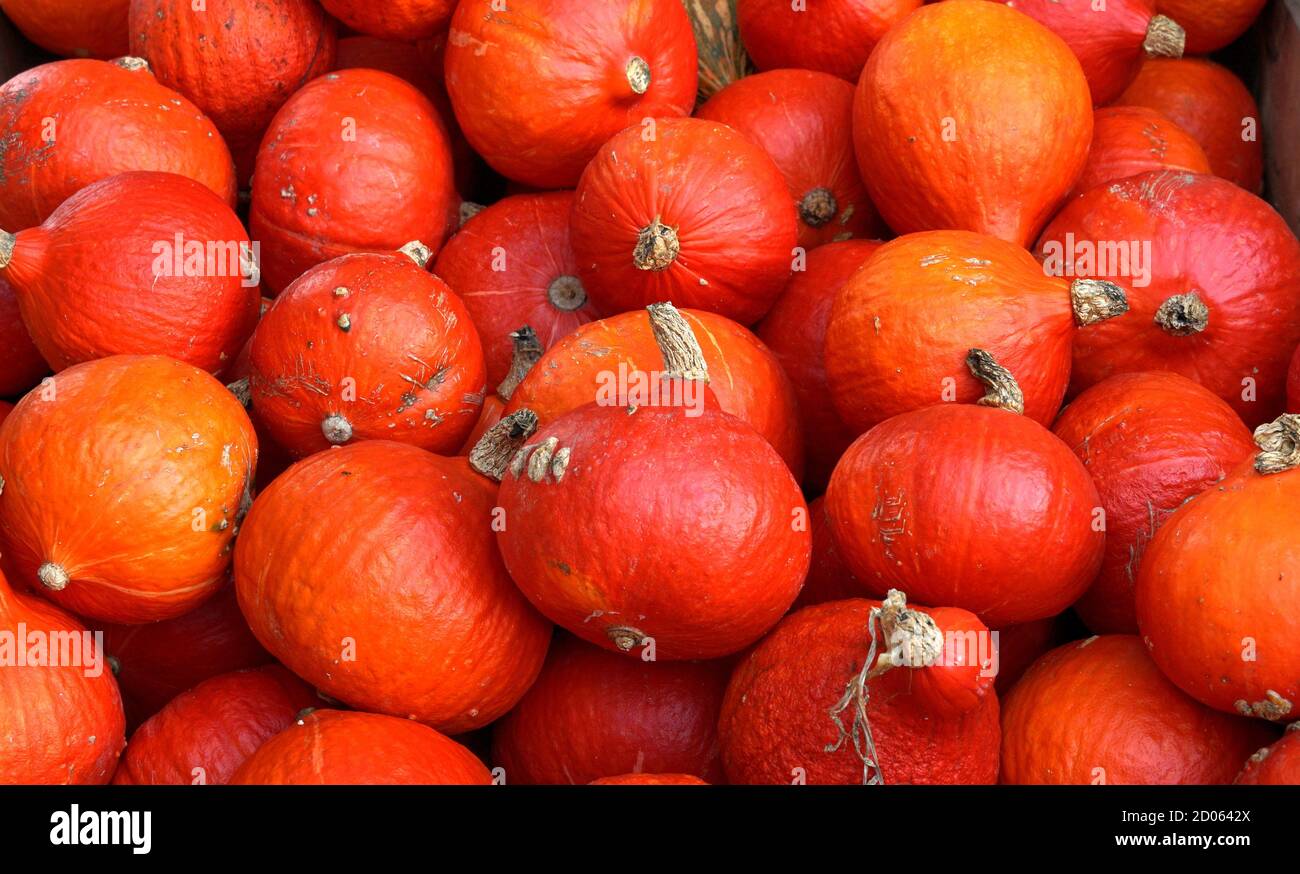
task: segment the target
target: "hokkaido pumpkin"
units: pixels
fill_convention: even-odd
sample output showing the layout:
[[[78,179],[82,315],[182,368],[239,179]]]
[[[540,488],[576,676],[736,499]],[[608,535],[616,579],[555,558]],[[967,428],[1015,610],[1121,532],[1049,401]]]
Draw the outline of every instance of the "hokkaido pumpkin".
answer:
[[[820,0],[811,4],[797,4],[784,0],[737,0],[737,18],[744,46],[759,69],[796,68],[821,71],[856,83],[870,53],[888,30],[923,4],[924,0]]]
[[[1175,18],[1184,24],[1187,36],[1187,52],[1197,54],[1207,54],[1226,46],[1246,31],[1265,6],[1267,0],[1155,0],[1159,11]]]
[[[1194,379],[1228,402],[1252,426],[1278,415],[1285,402],[1287,368],[1300,334],[1300,244],[1280,216],[1265,202],[1221,178],[1160,170],[1091,190],[1067,206],[1045,231],[1038,248],[1047,269],[1096,276],[1122,286],[1133,310],[1128,316],[1074,334],[1074,388],[1079,391],[1117,373],[1167,369]]]
[[[1258,130],[1260,115],[1256,102],[1242,82],[1229,70],[1204,58],[1152,59],[1145,61],[1137,78],[1117,100],[1117,104],[1147,107],[1160,113],[1187,131],[1202,146],[1214,174],[1233,182],[1253,193],[1260,191],[1263,174],[1262,140]]]
[[[730,669],[725,661],[693,662],[641,661],[603,650],[561,634],[553,645],[539,678],[517,706],[494,727],[492,762],[503,767],[508,784],[578,784],[631,772],[680,772],[717,783],[721,777],[717,735],[717,720]]]
[[[809,249],[834,240],[877,236],[884,228],[866,192],[856,164],[851,137],[853,86],[829,74],[803,70],[775,70],[744,78],[724,89],[697,110],[696,117],[726,124],[754,140],[770,155],[785,178],[799,215],[799,245]]]
[[[721,411],[707,388],[707,367],[690,326],[670,305],[656,305],[650,320],[664,355],[663,370],[625,398],[587,404],[547,425],[512,459],[497,500],[508,522],[498,530],[498,543],[513,580],[541,612],[572,633],[608,649],[665,660],[721,657],[742,649],[767,631],[791,605],[807,572],[811,545],[805,504],[797,484],[775,449],[746,423]]]
[[[1300,721],[1288,726],[1288,733],[1280,740],[1270,746],[1261,749],[1252,755],[1234,782],[1241,785],[1300,785]]]
[[[448,25],[457,0],[386,0],[380,4],[372,0],[320,0],[328,13],[354,30],[373,36],[394,40],[413,41],[430,38]]]
[[[38,598],[16,592],[0,574],[0,651],[5,661],[0,673],[0,785],[25,784],[105,784],[111,777],[124,744],[124,720],[121,700],[110,670],[91,633],[70,616]],[[60,651],[64,646],[76,664],[66,664]]]
[[[1245,758],[1271,735],[1266,726],[1216,712],[1185,696],[1158,670],[1135,635],[1109,635],[1066,644],[1040,659],[1013,688],[1003,703],[1002,782],[1012,784],[1223,784],[1231,782]]]
[[[728,781],[738,784],[857,784],[861,783],[990,784],[997,780],[999,735],[998,700],[992,689],[992,671],[983,669],[980,648],[988,645],[988,632],[969,612],[952,608],[909,608],[900,593],[894,592],[886,603],[855,598],[808,607],[786,618],[738,663],[727,689],[719,725],[722,757]]]
[[[868,192],[887,223],[899,234],[936,229],[962,229],[989,234],[1022,246],[1030,244],[1076,182],[1084,166],[1092,134],[1091,95],[1078,60],[1062,40],[1037,22],[1000,4],[978,0],[951,0],[919,9],[888,32],[869,58],[856,91],[853,128],[858,160]]]
[[[495,484],[472,471],[464,458],[442,458],[408,445],[374,439],[309,457],[275,480],[255,501],[235,550],[235,573],[240,605],[259,641],[291,670],[333,698],[362,709],[412,717],[452,734],[489,724],[512,707],[537,677],[551,636],[550,625],[537,615],[510,582],[492,541]]]
[[[5,149],[0,154],[0,227],[15,232],[39,225],[64,201],[90,184],[117,174],[140,170],[175,173],[199,181],[233,206],[236,183],[231,154],[211,121],[188,99],[157,81],[141,59],[125,58],[118,61],[70,60],[51,63],[20,73],[0,88],[0,129],[6,131]],[[124,211],[123,220],[134,221],[138,215]]]
[[[172,700],[132,734],[126,751],[112,781],[116,785],[225,785],[241,764],[267,740],[292,724],[302,710],[320,702],[312,689],[280,665],[273,665],[210,678]]]
[[[0,424],[2,424],[4,420],[14,410],[14,405],[5,401],[0,401]]]
[[[433,729],[412,720],[375,714],[327,710],[317,710],[305,715],[257,749],[236,772],[230,783],[237,785],[385,785],[423,784],[446,785],[489,784],[492,778],[486,767],[465,747]]]
[[[848,598],[861,597],[868,590],[849,570],[839,555],[825,510],[825,499],[823,495],[809,503],[809,523],[812,539],[812,553],[809,571],[799,595],[791,608],[792,612],[807,606]]]
[[[474,426],[482,407],[485,379],[481,343],[464,305],[445,283],[423,269],[429,253],[417,244],[404,254],[349,254],[313,268],[285,289],[263,318],[252,341],[250,386],[253,406],[274,440],[298,457],[356,440],[393,440],[444,453],[456,452]]]
[[[705,101],[727,86],[753,72],[753,66],[742,43],[736,16],[736,0],[683,0],[694,30],[698,58],[699,100]]]
[[[523,326],[509,335],[514,348],[510,371],[497,387],[496,393],[487,395],[477,422],[458,454],[469,455],[489,430],[505,416],[505,409],[519,383],[525,378],[542,355],[541,344],[531,327]]]
[[[1300,417],[1286,413],[1275,422],[1258,428],[1254,437],[1261,450],[1253,464],[1241,466],[1220,483],[1188,502],[1167,521],[1147,548],[1138,577],[1136,595],[1138,625],[1151,656],[1164,673],[1185,692],[1215,709],[1284,722],[1294,720],[1300,709],[1300,546],[1286,520],[1292,519],[1300,499]]]
[[[49,367],[37,349],[22,319],[16,296],[3,271],[0,271],[0,347],[6,350],[5,355],[0,358],[0,396],[16,397],[24,393],[38,382],[49,371]]]
[[[251,234],[262,243],[264,281],[271,292],[278,293],[309,268],[342,255],[361,251],[390,252],[415,239],[436,252],[452,228],[459,199],[455,192],[448,138],[433,106],[415,87],[389,74],[371,70],[352,69],[324,75],[297,91],[277,113],[263,140],[254,175],[249,222]]]
[[[655,774],[635,773],[608,777],[591,781],[590,785],[708,785],[707,782],[691,775],[683,774]]]
[[[8,19],[16,25],[29,40],[54,54],[66,57],[109,59],[126,55],[128,44],[128,10],[131,0],[0,0],[0,8]]]
[[[596,307],[607,316],[663,301],[717,313],[747,325],[758,321],[771,307],[790,274],[797,237],[796,209],[779,168],[760,146],[724,124],[697,119],[653,119],[654,137],[646,137],[642,126],[627,128],[601,147],[582,176],[576,192],[571,233],[581,279]]]
[[[1088,470],[1099,491],[1106,516],[1105,556],[1100,574],[1086,594],[1073,606],[1088,626],[1097,633],[1137,633],[1133,590],[1145,548],[1162,523],[1188,499],[1212,486],[1253,455],[1256,448],[1250,432],[1232,408],[1199,384],[1171,372],[1119,374],[1095,385],[1070,403],[1053,430],[1076,454]]]
[[[238,401],[217,380],[189,365],[159,356],[114,356],[71,367],[23,399],[0,431],[0,545],[17,584],[36,588],[59,605],[88,618],[117,623],[135,623],[172,618],[191,610],[212,594],[224,578],[234,537],[247,504],[257,450],[253,428]]]
[[[243,184],[250,178],[262,136],[280,106],[305,83],[332,69],[336,47],[335,25],[314,0],[280,0],[250,4],[244,0],[208,0],[197,9],[191,0],[135,0],[130,11],[131,54],[146,58],[159,81],[187,96],[211,118],[231,149]]]
[[[236,213],[207,188],[187,178],[170,173],[132,172],[97,181],[64,202],[42,225],[10,234],[0,230],[0,271],[14,291],[25,324],[44,359],[58,371],[82,362],[118,354],[163,354],[216,374],[228,368],[256,325],[260,299],[255,251]]]
[[[1118,106],[1097,110],[1094,114],[1094,134],[1088,160],[1071,196],[1076,196],[1095,187],[1151,171],[1168,170],[1207,174],[1211,172],[1209,162],[1199,144],[1184,130],[1154,110],[1136,106]]]
[[[1070,381],[1072,337],[1097,330],[1096,323],[1127,312],[1124,294],[1114,283],[1065,279],[1045,268],[1020,247],[989,236],[962,231],[935,231],[902,236],[880,247],[837,293],[825,339],[825,371],[834,408],[852,433],[860,434],[890,417],[941,402],[973,403],[983,396],[985,387],[965,363],[971,347],[984,349],[1015,375],[1023,395],[1023,412],[1036,422],[1051,426]]]
[[[452,19],[445,61],[446,84],[456,115],[471,145],[502,175],[537,188],[571,188],[602,144],[619,131],[646,119],[688,115],[694,106],[697,84],[697,61],[692,26],[680,0],[514,0],[504,6],[492,0],[461,0]]]

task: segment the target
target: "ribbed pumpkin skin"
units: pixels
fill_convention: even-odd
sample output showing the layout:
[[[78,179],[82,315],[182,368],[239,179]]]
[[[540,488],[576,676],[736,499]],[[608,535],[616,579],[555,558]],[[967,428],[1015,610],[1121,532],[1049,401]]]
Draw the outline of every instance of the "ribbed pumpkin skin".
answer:
[[[868,588],[857,580],[839,555],[825,510],[825,496],[814,499],[809,504],[809,525],[812,537],[812,553],[809,571],[799,595],[791,608],[791,612],[815,604],[863,596]]]
[[[446,84],[457,116],[471,145],[494,169],[513,180],[541,189],[573,187],[598,149],[617,132],[644,119],[689,115],[694,105],[697,85],[697,59],[691,22],[679,0],[513,0],[504,8],[493,0],[461,0],[452,19],[445,64]],[[650,80],[640,95],[635,91],[627,69],[635,57],[646,62]]]
[[[1200,385],[1171,372],[1117,374],[1085,391],[1065,409],[1053,432],[1079,456],[1097,486],[1106,515],[1106,550],[1101,572],[1087,593],[1073,607],[1094,632],[1135,634],[1134,588],[1144,549],[1160,525],[1189,498],[1216,484],[1257,451],[1251,433],[1231,407]]]
[[[833,754],[824,748],[838,739],[838,729],[829,716],[867,657],[869,612],[880,602],[851,598],[809,607],[787,617],[736,666],[727,689],[719,725],[723,761],[728,781],[738,784],[791,784],[801,772],[807,784],[861,784],[864,769],[849,740]],[[987,694],[980,703],[960,716],[940,718],[930,711],[913,686],[919,673],[945,670],[934,667],[921,669],[897,668],[869,682],[868,718],[886,784],[991,784],[997,780],[999,733],[997,695]],[[974,623],[974,618],[962,610],[919,608],[932,616],[942,630],[951,622]],[[852,708],[844,714],[846,728],[852,722]]]
[[[134,732],[112,782],[117,785],[225,785],[244,761],[265,741],[291,725],[302,710],[320,702],[311,688],[278,664],[261,668],[216,676],[179,695]]]
[[[1234,782],[1240,785],[1300,785],[1300,730],[1293,725],[1283,738],[1270,746],[1260,750],[1250,758]]]
[[[1206,54],[1228,45],[1247,30],[1263,9],[1268,0],[1155,0],[1159,11],[1176,19],[1183,25],[1187,33],[1187,54]]]
[[[50,369],[38,351],[22,319],[16,296],[9,282],[0,273],[0,348],[7,350],[0,362],[0,396],[17,397],[35,385]]]
[[[248,235],[235,212],[205,186],[171,173],[131,172],[100,180],[69,198],[41,226],[18,232],[11,262],[0,270],[16,293],[25,324],[43,357],[58,371],[82,362],[114,355],[166,355],[212,373],[222,373],[235,358],[256,324],[261,299],[252,270],[244,267],[240,256],[253,254]]]
[[[453,226],[459,199],[455,191],[448,137],[433,105],[415,87],[385,72],[353,69],[326,74],[295,93],[277,113],[261,145],[254,177],[249,224],[252,235],[262,243],[263,278],[270,292],[277,293],[311,267],[345,254],[364,251],[391,252],[416,239],[436,252]]]
[[[492,783],[489,771],[468,749],[437,731],[415,721],[376,714],[317,709],[264,743],[238,770],[230,782],[235,785],[483,785]]]
[[[393,440],[441,453],[455,453],[478,419],[486,387],[481,344],[464,304],[446,285],[403,254],[366,254],[346,255],[309,270],[280,295],[261,321],[252,342],[250,385],[259,419],[277,442],[299,458],[350,440]],[[326,434],[325,422],[342,417],[348,424],[347,432]]]
[[[510,333],[525,325],[532,327],[544,349],[598,316],[577,278],[577,266],[569,238],[569,221],[573,200],[571,191],[509,196],[475,215],[447,242],[432,270],[460,296],[484,344],[488,385],[495,388],[509,373],[513,352]]]
[[[91,57],[105,60],[123,56],[127,52],[128,42],[127,20],[130,0],[0,0],[0,9],[23,33],[29,40],[54,54],[66,57]]]
[[[705,781],[690,775],[682,774],[627,774],[593,780],[589,785],[710,785]]]
[[[1130,635],[1109,635],[1066,644],[1041,658],[1012,689],[1003,703],[1002,782],[1010,784],[1223,784],[1231,782],[1244,758],[1272,735],[1265,725],[1218,713],[1188,698],[1166,679],[1146,653],[1138,637]]]
[[[872,53],[856,90],[853,128],[858,160],[868,192],[889,226],[899,234],[946,228],[985,232],[1021,246],[1028,245],[1071,189],[1084,166],[1092,134],[1091,96],[1079,62],[1061,39],[1029,17],[987,0],[951,0],[921,8],[890,31]]]
[[[1132,310],[1125,315],[1074,334],[1073,387],[1079,391],[1117,373],[1167,369],[1194,379],[1231,404],[1249,426],[1274,418],[1285,403],[1285,381],[1290,358],[1300,337],[1300,244],[1280,216],[1264,201],[1221,179],[1203,175],[1158,171],[1097,188],[1070,203],[1044,232],[1039,252],[1050,246],[1068,253],[1071,233],[1075,244],[1133,240],[1150,244],[1149,284],[1137,286],[1138,276],[1122,276],[1123,258],[1096,274],[1123,287]],[[1194,293],[1208,308],[1208,321],[1200,332],[1175,333],[1155,322],[1161,306],[1172,297]],[[1244,396],[1252,385],[1257,397]]]
[[[611,316],[662,301],[718,313],[748,326],[762,317],[771,307],[790,275],[797,236],[796,211],[782,172],[761,147],[726,125],[698,119],[655,119],[655,138],[644,140],[642,126],[627,128],[601,147],[578,183],[572,222],[572,241],[582,280],[599,311]],[[656,221],[675,232],[680,248],[670,262],[642,261],[639,267],[636,250],[643,235]]]
[[[628,773],[683,773],[717,783],[721,777],[716,724],[730,671],[727,661],[691,662],[647,662],[602,650],[563,634],[556,639],[538,680],[515,708],[494,727],[492,761],[505,769],[508,784],[580,784]]]
[[[681,313],[698,338],[710,376],[709,386],[721,410],[747,422],[775,448],[798,479],[803,467],[803,443],[794,388],[775,355],[750,331],[721,315],[684,309]],[[630,371],[662,371],[662,357],[644,312],[630,312],[589,323],[561,339],[547,351],[516,390],[504,411],[508,414],[526,408],[536,413],[544,426],[566,414],[597,399],[602,385],[625,364]]]
[[[1094,508],[1101,507],[1099,495],[1084,467],[1065,444],[1032,420],[1005,410],[965,404],[944,404],[896,416],[857,439],[837,466],[826,496],[827,511],[840,555],[869,592],[882,594],[894,587],[919,603],[948,603],[975,612],[990,628],[1054,616],[1074,602],[1095,578],[1103,557],[1104,533],[1094,528]]]
[[[0,495],[0,539],[12,577],[81,616],[110,622],[133,623],[174,618],[197,606],[222,583],[256,463],[257,445],[252,426],[235,396],[212,377],[188,365],[159,356],[116,356],[76,365],[53,379],[50,390],[29,393],[19,404],[0,433],[0,473],[6,484]],[[38,570],[45,563],[57,564],[67,575],[66,587],[56,591],[38,582]]]
[[[0,160],[0,228],[14,232],[39,225],[67,198],[94,182],[126,171],[147,170],[175,173],[202,183],[228,203],[234,205],[236,182],[231,154],[211,121],[187,99],[158,82],[146,69],[128,70],[113,63],[91,60],[66,60],[43,65],[20,74],[0,88],[0,126],[9,137]]]
[[[853,86],[829,74],[803,70],[775,70],[743,78],[724,89],[697,110],[696,117],[726,124],[755,140],[773,159],[785,178],[792,198],[798,206],[819,190],[832,194],[834,206],[818,211],[810,199],[799,211],[799,245],[809,249],[836,240],[876,236],[885,229],[866,192],[855,159],[852,136]]]
[[[190,98],[214,121],[234,155],[241,182],[250,178],[261,138],[280,106],[305,83],[332,69],[336,48],[335,23],[323,13],[316,0],[273,0],[251,4],[244,0],[207,0],[202,11],[194,10],[191,0],[135,0],[131,3],[130,26],[131,54],[146,58],[159,80]]]
[[[737,18],[745,48],[759,69],[798,68],[821,71],[855,83],[872,50],[888,30],[922,4],[923,0],[814,0],[798,11],[788,0],[737,0]]]
[[[1116,106],[1097,110],[1094,114],[1094,134],[1087,164],[1072,193],[1072,197],[1099,186],[1151,171],[1166,170],[1207,174],[1211,172],[1209,161],[1201,147],[1191,135],[1156,111],[1141,106]]]
[[[382,3],[371,0],[320,0],[328,13],[354,30],[381,38],[405,41],[415,41],[431,37],[447,26],[456,5],[456,0],[386,0]]]
[[[358,708],[416,718],[451,734],[484,726],[509,710],[536,679],[552,632],[512,585],[492,543],[491,516],[495,500],[494,483],[471,471],[464,459],[439,457],[406,445],[383,441],[367,441],[305,459],[273,482],[255,501],[236,546],[235,571],[240,605],[256,637],[286,666],[328,695]],[[347,640],[356,641],[350,658]]]
[[[93,670],[90,657],[82,655],[82,665],[5,666],[0,672],[0,785],[25,784],[105,784],[111,777],[124,744],[125,727],[121,698],[103,652],[98,655],[101,673],[92,677],[86,673]],[[0,574],[0,632],[24,649],[31,634],[40,633],[57,651],[60,634],[74,633],[82,646],[86,629],[70,616],[38,598],[16,592]],[[19,637],[20,629],[29,637]]]
[[[1146,59],[1137,78],[1116,101],[1118,105],[1144,106],[1161,113],[1193,136],[1204,150],[1214,174],[1233,182],[1254,194],[1260,191],[1263,175],[1262,137],[1258,130],[1260,115],[1256,102],[1243,83],[1229,70],[1213,62],[1199,58]],[[1256,127],[1254,139],[1245,139],[1247,119],[1253,120]]]

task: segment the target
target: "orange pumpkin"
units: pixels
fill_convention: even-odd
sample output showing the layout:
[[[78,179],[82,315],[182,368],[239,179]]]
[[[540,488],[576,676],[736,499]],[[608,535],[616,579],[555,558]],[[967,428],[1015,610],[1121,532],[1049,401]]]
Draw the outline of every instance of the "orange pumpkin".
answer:
[[[1188,53],[1207,54],[1226,46],[1246,31],[1266,5],[1267,0],[1156,0],[1157,7],[1160,12],[1173,17],[1185,26]]]
[[[1195,173],[1211,173],[1210,164],[1201,147],[1191,135],[1156,111],[1138,106],[1117,106],[1097,110],[1094,115],[1094,135],[1087,163],[1072,193],[1072,198],[1095,187],[1154,170],[1171,170]]]
[[[456,5],[455,0],[386,0],[379,2],[372,0],[320,0],[328,13],[354,30],[380,38],[405,41],[412,41],[430,38],[447,26]]]
[[[128,47],[128,11],[131,0],[0,0],[0,8],[8,19],[18,27],[29,40],[56,55],[82,58],[89,57],[105,60],[126,55]]]
[[[923,0],[819,0],[811,4],[796,4],[786,0],[735,0],[736,16],[745,48],[760,69],[797,68],[821,71],[855,83],[872,50],[889,29],[923,4]]]
[[[1241,785],[1300,785],[1300,721],[1288,726],[1288,733],[1280,740],[1268,747],[1264,747],[1252,755],[1234,782]]]

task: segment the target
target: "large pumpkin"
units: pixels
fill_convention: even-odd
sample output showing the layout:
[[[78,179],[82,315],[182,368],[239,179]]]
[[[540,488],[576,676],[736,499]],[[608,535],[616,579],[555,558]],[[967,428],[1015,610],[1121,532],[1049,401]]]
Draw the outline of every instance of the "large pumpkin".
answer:
[[[797,68],[820,71],[855,82],[873,49],[889,29],[923,4],[923,0],[816,0],[812,3],[792,3],[788,0],[737,0],[737,20],[746,50],[760,69]]]
[[[0,271],[0,348],[7,350],[0,362],[0,397],[16,397],[24,393],[38,382],[41,377],[49,372],[49,367],[37,349],[22,319],[17,297],[4,274]]]
[[[372,0],[320,0],[330,14],[354,30],[377,37],[402,41],[412,41],[430,38],[447,26],[456,5],[456,0],[386,0],[379,2]]]
[[[1207,54],[1226,46],[1246,31],[1266,5],[1267,0],[1155,0],[1159,11],[1175,18],[1183,24],[1186,31],[1188,53]]]
[[[1156,111],[1141,106],[1116,106],[1097,110],[1094,114],[1094,134],[1087,164],[1072,193],[1078,195],[1098,186],[1155,170],[1171,170],[1195,173],[1211,173],[1210,164],[1202,148],[1192,136]]]
[[[617,132],[644,119],[688,115],[694,105],[697,83],[697,60],[691,22],[679,0],[512,0],[504,7],[493,0],[461,0],[453,17],[445,59],[446,84],[458,119],[470,143],[500,174],[537,188],[571,188],[602,144]]]
[[[858,161],[870,196],[891,228],[900,234],[947,227],[990,234],[1020,245],[1028,245],[1074,185],[1085,163],[1092,133],[1091,96],[1078,60],[1060,38],[1027,16],[985,0],[953,0],[921,8],[888,32],[867,61],[855,98],[854,133]]]
[[[1106,515],[1105,557],[1100,574],[1086,594],[1073,606],[1092,630],[1099,633],[1137,633],[1133,591],[1145,548],[1162,523],[1189,498],[1213,486],[1253,454],[1255,447],[1249,430],[1230,406],[1200,385],[1174,373],[1158,372],[1118,374],[1085,391],[1068,406],[1053,430],[1080,458],[1097,486]]]
[[[790,274],[797,240],[796,208],[779,168],[759,145],[724,124],[697,119],[653,119],[653,137],[641,125],[626,129],[602,146],[583,174],[577,189],[572,222],[572,240],[580,275],[594,304],[608,316],[664,301],[717,313],[750,325],[768,312]]]
[[[1251,756],[1234,782],[1241,785],[1300,785],[1300,721],[1288,726],[1288,733],[1280,740],[1270,746],[1262,748]]]
[[[118,623],[146,622],[179,616],[209,597],[224,578],[232,543],[247,503],[257,452],[254,430],[238,400],[215,379],[187,364],[159,356],[114,356],[74,366],[25,396],[0,431],[0,538],[7,565],[19,584],[34,587],[65,608],[89,618]]]
[[[0,10],[34,43],[54,54],[66,57],[109,59],[125,55],[128,47],[128,11],[131,0],[0,0]]]

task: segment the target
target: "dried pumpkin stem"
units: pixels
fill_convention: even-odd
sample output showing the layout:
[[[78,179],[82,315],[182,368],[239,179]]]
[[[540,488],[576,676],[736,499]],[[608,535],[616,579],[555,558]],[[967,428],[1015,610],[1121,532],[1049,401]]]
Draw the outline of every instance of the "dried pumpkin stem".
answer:
[[[1072,308],[1077,326],[1084,327],[1099,323],[1129,312],[1129,304],[1125,293],[1121,287],[1109,281],[1092,279],[1076,279],[1071,284],[1070,292]]]
[[[972,374],[986,386],[988,393],[976,402],[980,405],[999,408],[1019,414],[1024,414],[1024,398],[1023,393],[1013,375],[1005,368],[998,364],[988,352],[980,349],[970,349],[966,362]]]
[[[0,230],[0,269],[6,269],[11,261],[16,242],[16,236],[6,231]]]
[[[61,565],[51,562],[45,562],[37,569],[37,578],[44,587],[52,591],[60,591],[66,588],[70,582],[70,578],[66,571]]]
[[[1151,57],[1182,58],[1186,44],[1186,33],[1183,27],[1169,17],[1162,15],[1154,15],[1150,21],[1142,49]]]
[[[1205,302],[1194,291],[1184,294],[1172,296],[1162,303],[1157,311],[1154,321],[1169,334],[1176,336],[1188,336],[1205,331],[1209,323],[1210,311]]]
[[[541,343],[533,329],[527,324],[510,334],[513,344],[513,355],[510,370],[497,389],[498,396],[505,400],[510,400],[518,386],[541,357],[543,352]]]
[[[658,216],[652,223],[640,231],[633,253],[633,263],[639,270],[656,271],[665,269],[673,263],[680,251],[680,243],[675,229],[663,224]]]
[[[822,186],[808,191],[798,205],[798,209],[801,220],[810,227],[819,228],[831,221],[838,212],[838,204],[832,192]]]
[[[670,302],[649,305],[650,322],[655,339],[664,361],[666,375],[672,378],[708,382],[709,376],[706,362],[696,335],[681,313]]]
[[[469,201],[462,201],[459,211],[458,227],[462,227],[472,218],[485,209],[484,205]]]
[[[432,251],[420,241],[416,240],[407,243],[398,250],[398,252],[405,255],[415,262],[421,269],[425,269],[432,258]]]
[[[538,427],[538,416],[526,407],[506,416],[486,431],[481,439],[470,451],[468,460],[472,469],[498,482],[503,479],[511,460]]]
[[[585,289],[580,279],[573,275],[562,275],[553,280],[548,287],[548,301],[559,310],[567,312],[578,310],[586,304],[587,300]]]
[[[226,385],[227,390],[231,392],[242,406],[246,409],[250,407],[252,402],[251,387],[251,383],[249,377],[245,377]]]
[[[152,73],[152,70],[147,60],[141,57],[135,56],[126,56],[115,59],[110,63],[125,70],[133,72],[144,70]]]
[[[647,92],[651,83],[651,70],[646,60],[638,56],[633,56],[628,62],[625,69],[626,77],[631,90],[638,95],[642,95]]]
[[[646,639],[646,635],[637,628],[625,626],[618,626],[606,628],[606,634],[611,641],[621,652],[628,652],[641,645]]]
[[[326,417],[321,424],[322,433],[330,444],[341,445],[346,443],[353,438],[353,428],[350,422],[340,414],[334,413]]]
[[[1256,471],[1265,475],[1281,473],[1300,467],[1300,414],[1283,414],[1273,422],[1259,426],[1254,433],[1254,439],[1261,452],[1257,455],[1254,465]]]

